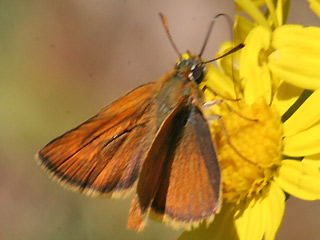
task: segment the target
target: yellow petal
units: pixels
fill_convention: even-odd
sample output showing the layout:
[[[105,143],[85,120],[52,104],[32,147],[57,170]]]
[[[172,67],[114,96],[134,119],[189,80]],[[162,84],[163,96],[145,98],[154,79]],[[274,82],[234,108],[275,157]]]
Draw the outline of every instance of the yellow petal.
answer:
[[[320,88],[320,53],[314,52],[307,52],[302,49],[282,48],[270,54],[268,59],[269,63],[268,65],[273,74],[280,79],[301,88],[316,90],[316,89]]]
[[[270,0],[265,0],[267,6],[270,14],[270,16],[272,20],[272,24],[274,27],[278,27],[279,26],[279,22],[277,18],[276,12],[275,10],[274,1]]]
[[[275,181],[283,190],[292,195],[298,198],[306,200],[315,200],[320,199],[320,171],[318,167],[315,167],[310,164],[306,163],[302,161],[290,160],[283,160],[278,170],[277,177],[275,177]]]
[[[317,156],[317,157],[316,161],[315,159],[311,159],[307,157],[302,160],[303,163],[314,167],[319,169],[320,172],[320,154],[315,155]]]
[[[235,0],[236,6],[243,10],[244,11],[256,22],[264,27],[269,29],[269,26],[264,16],[256,5],[252,1],[248,0]]]
[[[320,152],[320,124],[318,124],[306,130],[301,132],[295,135],[289,137],[285,137],[283,141],[283,153],[284,155],[297,157],[302,156],[306,156],[316,154]]]
[[[277,109],[280,115],[282,116],[296,101],[299,97],[303,91],[303,89],[294,86],[285,82],[282,82],[279,86],[276,93],[273,104]]]
[[[320,153],[318,154],[307,156],[302,160],[304,161],[319,161],[320,164]]]
[[[274,239],[282,221],[285,208],[285,195],[278,185],[273,182],[271,182],[269,191],[269,195],[263,201],[263,208],[264,212],[263,216],[265,216],[267,220],[265,233],[264,238],[266,240],[272,240]]]
[[[254,24],[244,17],[236,14],[235,16],[234,31],[235,44],[239,44],[244,42],[249,32],[253,29],[254,25]]]
[[[207,67],[207,72],[205,75],[204,82],[203,80],[203,85],[206,85],[217,93],[218,95],[234,99],[236,98],[234,88],[234,84],[231,78],[228,77],[212,65],[208,64]],[[214,94],[208,90],[207,89],[204,93],[205,97],[212,95]],[[200,89],[202,86],[201,84]]]
[[[305,157],[302,161],[304,163],[308,165],[310,165],[314,167],[319,169],[320,172],[320,153],[318,154],[317,154]]]
[[[285,25],[275,29],[272,40],[272,45],[276,50],[269,57],[269,67],[274,75],[282,80],[302,88],[314,90],[320,88],[320,40],[320,28],[316,27],[303,27],[299,25]]]
[[[284,25],[287,19],[290,5],[290,1],[288,0],[279,0],[277,1],[276,2],[277,6],[276,7],[276,15],[278,23],[278,26]]]
[[[279,26],[283,24],[284,22],[284,18],[283,14],[284,16],[283,2],[284,1],[280,0],[278,1],[277,2],[276,10],[276,15],[278,22]]]
[[[216,215],[214,221],[208,227],[203,224],[198,228],[191,231],[186,231],[182,233],[178,240],[193,240],[197,239],[206,240],[219,240],[223,239],[234,240],[238,240],[236,230],[233,219],[234,215],[234,211],[232,209],[232,204],[226,204],[224,203],[220,213]]]
[[[235,68],[231,68],[234,67],[236,63],[238,66],[238,59],[236,59],[236,54],[237,56],[240,52],[239,51],[237,52],[232,54],[221,59],[217,60],[217,64],[222,71],[228,76],[232,79],[233,79],[234,72]],[[230,41],[226,41],[221,44],[218,51],[217,56],[220,56],[224,54],[230,50],[234,47],[234,43]]]
[[[276,50],[269,57],[269,66],[273,74],[279,78],[298,87],[309,89],[318,89],[320,86],[319,76],[320,78],[320,28],[316,27],[304,27],[300,25],[286,25],[279,27],[273,32],[272,45]]]
[[[263,215],[263,205],[261,199],[252,199],[252,200],[245,203],[241,206],[241,203],[240,205],[242,209],[245,209],[242,214],[235,218],[235,224],[238,232],[239,238],[239,240],[253,240],[262,239],[263,236],[265,231],[266,225],[266,219]]]
[[[308,0],[310,4],[310,8],[320,17],[320,0]]]
[[[276,49],[287,48],[298,49],[302,49],[306,52],[320,52],[320,41],[319,43],[320,35],[320,28],[313,26],[308,27],[304,27],[301,25],[297,25],[284,25],[277,28],[274,30],[272,38],[272,46]],[[297,59],[293,59],[294,62]]]
[[[255,4],[257,7],[261,7],[261,6],[265,5],[265,0],[251,0],[251,2]],[[239,11],[243,11],[243,9],[242,9],[238,6],[236,4],[236,10]]]
[[[320,89],[319,89],[312,94],[296,111],[283,125],[284,129],[284,134],[288,137],[307,129],[320,120],[320,107],[316,106],[320,103]]]
[[[271,97],[271,80],[269,70],[266,61],[263,60],[264,56],[263,52],[269,48],[271,33],[270,31],[260,26],[257,26],[250,32],[245,42],[245,46],[242,50],[240,60],[240,79],[243,79],[244,85],[244,96],[246,103],[250,104],[254,102],[263,95],[269,104]]]

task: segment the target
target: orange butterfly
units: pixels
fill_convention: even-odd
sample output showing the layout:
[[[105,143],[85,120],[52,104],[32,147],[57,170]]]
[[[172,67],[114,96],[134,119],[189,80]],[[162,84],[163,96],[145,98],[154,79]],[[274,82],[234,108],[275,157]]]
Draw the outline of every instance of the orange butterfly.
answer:
[[[144,220],[149,211],[173,226],[189,228],[197,225],[204,220],[211,221],[215,213],[219,210],[221,201],[221,188],[220,171],[214,146],[206,119],[202,113],[203,95],[197,86],[204,78],[206,63],[197,55],[189,54],[189,59],[180,59],[173,69],[156,82],[142,85],[103,109],[97,114],[82,124],[53,140],[38,152],[38,157],[43,167],[50,172],[52,176],[71,189],[95,197],[109,196],[116,198],[123,197],[128,194],[131,190],[136,189],[129,215],[128,228],[142,230],[144,226]],[[172,43],[177,50],[170,36],[165,17],[161,15],[163,23]],[[228,54],[235,51],[231,50]]]

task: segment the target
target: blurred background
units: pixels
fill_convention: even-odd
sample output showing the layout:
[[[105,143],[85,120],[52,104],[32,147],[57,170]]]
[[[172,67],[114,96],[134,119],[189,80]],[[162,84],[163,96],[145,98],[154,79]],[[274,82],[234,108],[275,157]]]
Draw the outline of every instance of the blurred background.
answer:
[[[139,234],[125,229],[131,199],[123,200],[93,199],[65,190],[59,185],[49,179],[47,174],[38,167],[34,157],[36,152],[53,138],[74,127],[96,113],[101,108],[130,90],[146,82],[154,81],[171,69],[177,57],[168,40],[158,16],[160,10],[167,16],[173,38],[181,51],[190,50],[195,53],[199,52],[211,18],[219,13],[234,14],[233,1],[205,0],[198,1],[184,0],[174,1],[166,0],[160,1],[98,0],[94,1],[78,0],[63,1],[37,0],[22,1],[14,0],[1,0],[0,7],[0,145],[0,239],[69,239],[154,239],[176,239],[182,231],[174,231],[160,223],[149,221],[145,230]],[[283,223],[276,239],[320,239],[319,222],[320,202],[309,202],[297,200],[292,197],[288,201]],[[319,25],[319,20],[309,9],[306,1],[293,0],[289,22],[307,25]],[[221,20],[216,24],[204,56],[206,59],[214,57],[220,43],[231,39],[230,30],[225,21]]]

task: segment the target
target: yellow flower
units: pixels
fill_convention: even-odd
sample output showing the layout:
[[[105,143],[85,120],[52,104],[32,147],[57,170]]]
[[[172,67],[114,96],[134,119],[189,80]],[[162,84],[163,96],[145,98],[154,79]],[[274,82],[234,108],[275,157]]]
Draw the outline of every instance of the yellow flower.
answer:
[[[308,0],[310,3],[310,7],[320,18],[320,1],[318,0]]]
[[[259,1],[255,3],[249,0],[236,0],[239,9],[245,10],[254,20],[255,24],[240,16],[236,16],[235,31],[235,43],[244,42],[245,48],[233,55],[223,59],[218,63],[222,71],[209,65],[205,83],[220,95],[215,97],[209,90],[205,92],[206,102],[218,98],[225,98],[224,102],[207,109],[206,115],[220,115],[222,122],[211,120],[210,125],[216,145],[222,175],[223,191],[223,207],[209,227],[203,225],[199,228],[181,235],[180,240],[195,239],[222,239],[269,240],[274,239],[277,231],[280,226],[285,208],[286,193],[305,200],[315,200],[320,199],[320,54],[320,29],[315,27],[305,27],[298,25],[284,25],[285,5],[280,1],[273,5],[274,1],[265,0],[269,13],[266,18],[258,9]],[[231,43],[224,43],[222,53],[231,46]],[[231,98],[240,100],[230,102]]]

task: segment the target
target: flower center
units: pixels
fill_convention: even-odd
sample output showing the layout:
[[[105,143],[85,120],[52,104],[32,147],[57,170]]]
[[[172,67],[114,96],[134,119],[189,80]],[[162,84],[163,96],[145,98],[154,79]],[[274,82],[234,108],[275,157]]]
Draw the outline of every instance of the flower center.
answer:
[[[214,120],[210,123],[214,141],[215,141],[222,176],[223,194],[224,200],[231,202],[237,202],[245,198],[259,193],[263,187],[267,185],[270,180],[273,176],[278,165],[281,159],[281,148],[282,124],[276,110],[269,106],[261,99],[251,105],[244,105],[239,111],[235,106],[234,111],[224,110],[222,105],[220,109],[223,123]]]

